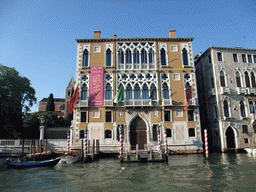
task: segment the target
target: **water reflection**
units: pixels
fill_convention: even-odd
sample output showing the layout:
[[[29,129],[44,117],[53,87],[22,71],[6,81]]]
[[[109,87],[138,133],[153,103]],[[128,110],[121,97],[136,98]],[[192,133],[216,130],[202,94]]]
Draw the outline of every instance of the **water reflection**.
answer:
[[[7,169],[4,164],[5,159],[0,159],[0,191],[32,191],[67,191],[158,191],[186,191],[190,190],[199,191],[219,191],[234,190],[238,191],[242,190],[246,191],[255,190],[256,184],[252,178],[256,173],[256,157],[245,154],[225,154],[217,153],[209,155],[209,160],[207,160],[201,155],[182,155],[170,156],[168,163],[158,163],[120,164],[116,159],[110,159],[100,160],[94,163],[69,165],[61,164],[53,168],[39,168],[20,170]]]

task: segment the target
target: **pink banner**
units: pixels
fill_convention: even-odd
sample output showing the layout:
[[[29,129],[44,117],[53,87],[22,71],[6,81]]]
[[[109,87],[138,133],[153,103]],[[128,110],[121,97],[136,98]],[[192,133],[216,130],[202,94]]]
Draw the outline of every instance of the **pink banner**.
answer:
[[[104,87],[103,82],[104,84],[104,68],[102,67],[91,67],[90,76],[90,91],[89,102],[89,106],[103,106],[104,99],[103,97]]]

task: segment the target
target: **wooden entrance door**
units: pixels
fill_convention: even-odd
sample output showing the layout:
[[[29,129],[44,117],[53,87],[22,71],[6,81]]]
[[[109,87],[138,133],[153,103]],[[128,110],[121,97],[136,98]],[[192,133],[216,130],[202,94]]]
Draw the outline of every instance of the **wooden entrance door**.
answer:
[[[144,149],[144,144],[148,143],[147,142],[146,125],[143,119],[141,119],[138,115],[132,122],[130,128],[130,141],[132,149],[132,150],[136,149],[136,144],[138,144],[139,149]]]

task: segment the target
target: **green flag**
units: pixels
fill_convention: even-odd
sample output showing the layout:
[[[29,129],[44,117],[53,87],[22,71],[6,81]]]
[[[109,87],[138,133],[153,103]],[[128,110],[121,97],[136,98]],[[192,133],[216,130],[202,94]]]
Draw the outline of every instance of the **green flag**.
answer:
[[[123,86],[121,85],[118,91],[117,100],[118,103],[124,100],[123,91]]]

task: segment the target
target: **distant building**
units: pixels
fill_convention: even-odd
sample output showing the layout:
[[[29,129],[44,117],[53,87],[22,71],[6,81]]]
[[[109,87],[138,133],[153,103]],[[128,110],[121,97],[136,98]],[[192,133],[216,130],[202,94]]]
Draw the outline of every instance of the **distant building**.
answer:
[[[225,152],[228,149],[236,149],[248,147],[253,143],[255,143],[256,131],[255,113],[256,97],[256,84],[255,80],[256,70],[256,49],[235,48],[221,47],[216,47],[210,46],[204,53],[197,56],[195,61],[196,69],[201,118],[202,127],[209,130],[209,145],[216,149],[220,149]]]
[[[55,109],[55,113],[56,112],[58,116],[65,116],[65,99],[61,98],[54,98]],[[49,98],[43,98],[39,103],[39,110],[38,114],[40,115],[44,112],[46,111],[46,107],[48,99]]]
[[[124,147],[134,149],[137,144],[140,150],[151,146],[156,150],[158,145],[157,134],[157,130],[160,126],[160,131],[161,145],[164,141],[164,126],[167,130],[167,138],[169,150],[174,151],[184,151],[191,153],[202,152],[200,118],[198,105],[196,81],[192,47],[192,37],[176,37],[176,30],[169,30],[169,37],[138,38],[134,37],[128,38],[118,38],[115,34],[113,38],[100,38],[101,31],[94,31],[94,38],[84,39],[77,39],[77,53],[76,86],[78,86],[80,94],[80,99],[76,104],[74,112],[73,129],[71,135],[74,146],[80,146],[83,136],[85,128],[87,128],[89,140],[95,139],[99,139],[100,146],[100,150],[106,150],[119,151],[119,126],[124,127]],[[123,100],[117,103],[113,102],[114,98],[118,91],[123,94]],[[189,90],[192,92],[188,102],[188,109],[186,109],[186,100]]]

